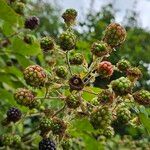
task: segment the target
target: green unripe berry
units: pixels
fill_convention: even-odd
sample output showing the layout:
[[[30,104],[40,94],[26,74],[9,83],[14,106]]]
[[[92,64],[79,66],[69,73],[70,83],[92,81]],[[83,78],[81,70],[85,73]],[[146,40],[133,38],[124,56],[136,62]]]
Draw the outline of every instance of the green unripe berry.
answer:
[[[100,129],[100,128],[104,129],[108,127],[110,125],[111,121],[111,115],[109,110],[108,107],[104,107],[102,108],[98,108],[94,109],[90,116],[90,121],[94,128],[96,129]]]
[[[21,137],[18,135],[14,135],[13,138],[13,143],[17,144],[21,142]]]
[[[146,106],[150,106],[150,92],[146,90],[141,90],[136,92],[133,94],[133,96],[135,101],[142,105]]]
[[[127,71],[127,69],[129,69],[131,65],[130,62],[124,59],[121,59],[117,64],[117,68],[121,71]]]
[[[66,31],[62,33],[59,37],[59,44],[61,49],[65,51],[68,51],[74,49],[76,45],[76,37],[74,33],[70,31]]]
[[[52,124],[52,120],[48,118],[45,117],[41,119],[40,122],[39,127],[40,125],[40,129],[42,132],[46,132],[50,131]]]
[[[120,95],[126,95],[126,94],[131,92],[132,87],[132,83],[131,82],[128,78],[122,77],[120,78],[115,80],[111,82],[111,84],[112,88],[115,93],[115,94]]]
[[[67,127],[66,123],[62,120],[60,118],[54,117],[52,121],[51,129],[53,133],[53,134],[58,135],[63,135],[64,134]]]
[[[4,134],[2,137],[2,141],[3,145],[8,146],[12,145],[13,143],[13,135],[9,134]]]
[[[68,108],[72,108],[75,109],[80,106],[80,102],[78,97],[75,97],[71,95],[67,96],[67,98],[65,100],[68,107]]]
[[[67,76],[67,68],[64,66],[58,66],[55,71],[56,75],[61,78],[66,78]]]
[[[108,44],[102,41],[97,41],[99,42],[94,42],[91,47],[91,51],[93,55],[100,57],[104,56],[108,54],[113,50],[110,49],[112,48],[108,46]]]
[[[127,109],[129,108],[122,107],[120,108],[118,108],[117,113],[117,121],[121,123],[128,123],[131,118],[131,112]]]
[[[75,65],[81,65],[83,63],[84,59],[83,55],[80,53],[76,53],[72,55],[71,55],[69,59],[70,64]]]
[[[43,37],[40,41],[40,45],[44,52],[48,52],[49,50],[53,50],[55,45],[54,40],[50,37]]]
[[[68,9],[62,14],[62,18],[63,18],[65,23],[69,26],[74,25],[76,17],[77,17],[77,11],[74,9]]]

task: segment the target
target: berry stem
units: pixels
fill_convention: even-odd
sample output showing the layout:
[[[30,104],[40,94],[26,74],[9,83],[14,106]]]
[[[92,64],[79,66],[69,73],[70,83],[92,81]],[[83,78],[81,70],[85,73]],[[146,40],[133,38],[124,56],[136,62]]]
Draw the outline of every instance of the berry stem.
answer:
[[[98,58],[94,61],[93,61],[89,67],[89,71],[88,72],[83,78],[83,80],[84,80],[90,76],[90,75],[94,70],[98,63],[99,62],[101,62],[103,58],[104,57],[99,57],[101,58]]]
[[[46,87],[45,95],[44,98],[47,98],[47,94],[48,94],[49,87]]]
[[[69,51],[67,51],[66,54],[66,59],[69,71],[72,77],[73,74],[72,73],[70,64],[69,59]]]
[[[99,94],[92,91],[90,91],[83,89],[82,91],[95,95],[97,95]]]
[[[65,97],[45,97],[47,98],[43,97],[37,97],[34,99],[45,99],[43,100],[50,99],[65,99]]]
[[[61,112],[66,108],[66,104],[65,102],[64,106],[57,111],[52,115],[52,118],[59,114]]]

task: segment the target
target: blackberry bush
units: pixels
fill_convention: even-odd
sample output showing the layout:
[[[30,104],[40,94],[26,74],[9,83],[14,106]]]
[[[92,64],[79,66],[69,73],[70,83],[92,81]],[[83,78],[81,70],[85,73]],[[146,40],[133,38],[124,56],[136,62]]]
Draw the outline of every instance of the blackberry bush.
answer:
[[[80,34],[76,37],[76,32],[73,27],[75,25],[78,12],[73,9],[67,9],[62,15],[65,24],[63,30],[60,28],[60,35],[51,37],[46,31],[37,30],[41,19],[42,26],[44,20],[42,15],[38,17],[30,16],[24,19],[29,13],[29,11],[24,11],[22,7],[28,3],[23,0],[19,1],[12,0],[7,2],[1,1],[3,7],[8,6],[10,15],[12,12],[12,20],[6,17],[6,21],[2,19],[1,30],[10,28],[9,32],[4,31],[0,35],[0,48],[2,48],[0,60],[2,68],[0,74],[4,79],[4,83],[1,78],[0,87],[0,95],[1,99],[0,103],[1,109],[0,115],[3,127],[0,132],[0,149],[25,150],[32,150],[36,149],[43,150],[65,150],[120,149],[126,146],[130,149],[146,149],[149,141],[148,135],[150,131],[147,123],[149,120],[150,92],[145,89],[140,90],[140,85],[138,80],[142,78],[142,72],[137,66],[133,66],[128,60],[122,59],[112,65],[110,55],[121,56],[116,54],[120,46],[125,42],[127,33],[123,26],[115,22],[111,23],[106,27],[103,37],[97,41],[91,40],[87,37],[86,44],[83,42],[84,38],[79,38]],[[144,148],[139,148],[138,142],[143,142]],[[13,7],[14,3],[18,4],[16,8]],[[0,11],[4,11],[0,4]],[[100,84],[101,88],[94,86]],[[128,135],[132,138],[124,138]],[[93,27],[91,30],[93,36]],[[6,77],[7,70],[9,72]],[[147,139],[146,143],[143,139]],[[117,144],[118,148],[115,147]]]

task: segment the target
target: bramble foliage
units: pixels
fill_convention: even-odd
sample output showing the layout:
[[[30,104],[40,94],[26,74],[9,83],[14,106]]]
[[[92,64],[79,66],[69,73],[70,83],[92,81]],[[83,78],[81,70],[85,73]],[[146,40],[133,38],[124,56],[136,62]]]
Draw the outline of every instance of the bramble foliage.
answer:
[[[136,90],[138,81],[142,78],[142,72],[138,66],[135,66],[126,59],[122,59],[115,63],[109,61],[109,57],[118,51],[120,47],[125,42],[127,33],[124,27],[116,22],[108,23],[101,40],[95,40],[91,45],[91,49],[86,49],[93,61],[89,64],[85,51],[81,49],[76,52],[76,50],[81,44],[73,28],[76,23],[76,19],[78,14],[76,10],[72,9],[68,9],[61,15],[64,21],[65,27],[64,31],[59,35],[57,40],[49,36],[42,36],[38,38],[34,36],[41,22],[38,16],[26,16],[26,10],[28,5],[25,1],[9,0],[8,1],[0,0],[0,49],[1,47],[0,56],[1,69],[0,72],[0,104],[1,108],[0,115],[1,119],[0,130],[0,147],[3,149],[22,150],[26,149],[53,150],[75,150],[126,149],[131,149],[148,150],[150,146],[149,142],[150,126],[150,121],[149,117],[150,113],[150,93],[147,89]],[[100,88],[94,87],[95,79],[98,78],[101,83],[103,79],[109,81],[105,88]],[[123,75],[113,80],[111,78],[116,72]]]

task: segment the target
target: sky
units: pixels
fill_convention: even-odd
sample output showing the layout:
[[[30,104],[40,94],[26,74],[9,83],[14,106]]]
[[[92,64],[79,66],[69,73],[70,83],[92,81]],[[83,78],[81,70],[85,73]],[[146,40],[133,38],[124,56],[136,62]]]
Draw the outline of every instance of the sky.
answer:
[[[86,13],[90,7],[91,3],[91,1],[94,1],[93,10],[96,11],[100,10],[103,5],[113,1],[115,9],[120,10],[118,14],[117,12],[116,19],[116,20],[119,24],[120,23],[125,15],[125,12],[130,9],[134,9],[138,11],[139,12],[139,16],[140,24],[143,28],[148,28],[146,29],[150,30],[150,0],[137,0],[137,2],[135,5],[135,0],[46,0],[50,2],[50,3],[54,3],[56,2],[61,6],[62,10],[64,10],[68,8],[73,8],[77,10],[78,10],[79,14],[79,18],[81,21],[84,17]]]

